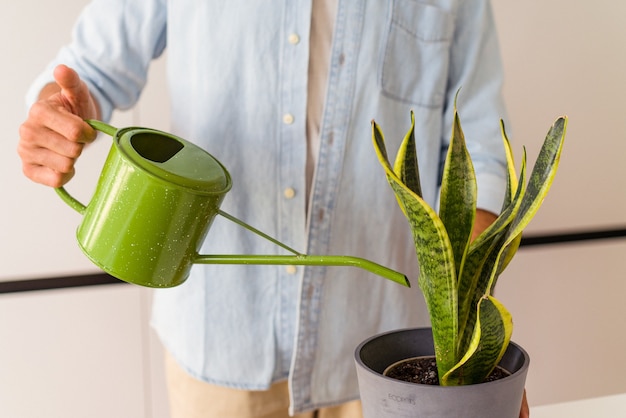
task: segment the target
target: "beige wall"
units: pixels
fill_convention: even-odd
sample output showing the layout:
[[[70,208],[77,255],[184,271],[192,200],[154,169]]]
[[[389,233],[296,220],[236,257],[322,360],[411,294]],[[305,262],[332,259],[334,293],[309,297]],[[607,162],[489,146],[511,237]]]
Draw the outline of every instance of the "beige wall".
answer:
[[[116,285],[4,295],[0,295],[0,417],[12,418],[169,418],[163,374],[161,348],[147,326],[151,293],[137,287]]]
[[[532,160],[550,124],[560,114],[568,114],[570,121],[561,170],[551,193],[529,231],[537,233],[626,224],[626,165],[621,163],[626,153],[626,125],[622,114],[626,68],[626,27],[622,24],[626,3],[604,0],[592,2],[577,0],[493,0],[507,75],[505,91],[512,121],[511,132],[517,156],[525,144]],[[151,291],[124,286],[98,287],[0,296],[0,416],[23,417],[103,417],[120,416],[154,418],[167,417],[159,346],[147,325]],[[626,252],[626,242],[617,240],[522,249],[501,281],[498,294],[512,311],[516,326],[513,338],[529,350],[532,362],[528,385],[531,404],[538,405],[626,391],[626,364],[620,357],[626,350],[621,323],[626,310],[620,300],[626,291],[619,261]],[[73,233],[80,219],[47,188],[33,184],[22,177],[15,149],[18,125],[24,118],[23,94],[29,83],[62,42],[68,41],[70,24],[87,0],[65,0],[61,3],[30,0],[15,2],[3,0],[0,7],[4,22],[0,27],[2,46],[0,121],[6,135],[0,145],[0,193],[4,198],[0,210],[0,281],[96,272],[76,247]],[[167,130],[167,101],[162,90],[163,62],[157,62],[151,74],[151,83],[137,109],[116,115],[113,124],[124,126],[139,124]],[[109,143],[101,141],[86,152],[68,189],[87,201]]]
[[[162,348],[148,324],[152,293],[150,289],[121,285],[0,295],[0,417],[21,418],[83,418],[165,418],[169,417],[162,362]],[[0,281],[73,275],[99,272],[79,251],[74,234],[81,217],[60,201],[52,190],[32,183],[22,176],[19,160],[15,151],[18,127],[25,117],[24,94],[29,84],[62,43],[69,39],[71,24],[87,0],[65,0],[58,2],[27,0],[16,2],[1,0],[0,5],[3,64],[0,68],[0,124],[6,132],[0,146],[0,193],[3,197],[0,209]],[[168,106],[160,81],[164,79],[164,62],[160,59],[151,70],[150,79],[155,81],[146,89],[138,106],[132,111],[117,113],[111,123],[118,126],[141,125],[164,129],[169,126]],[[84,203],[88,200],[111,142],[104,137],[87,149],[77,165],[77,175],[66,187]]]
[[[89,0],[64,0],[60,3],[35,0],[25,0],[21,2],[1,1],[1,9],[4,23],[0,27],[0,34],[3,44],[3,64],[0,68],[0,80],[3,98],[0,102],[0,123],[6,135],[0,145],[0,193],[3,197],[3,203],[0,209],[0,266],[0,280],[40,277],[97,271],[83,255],[75,243],[75,230],[80,220],[80,216],[63,203],[51,189],[32,183],[21,174],[20,162],[16,154],[17,134],[19,126],[26,114],[24,99],[25,92],[33,78],[40,72],[62,44],[70,39],[71,26],[79,12]],[[164,76],[164,62],[161,58],[151,69],[149,80],[153,80],[145,90],[137,107],[130,111],[115,113],[112,124],[120,127],[137,125],[165,129],[169,126],[169,110],[162,83]],[[83,202],[88,202],[110,145],[107,136],[87,149],[77,163],[76,175],[66,188]]]
[[[533,160],[549,126],[558,115],[569,115],[568,131],[560,169],[550,194],[527,232],[565,232],[605,227],[626,226],[626,130],[623,111],[626,94],[626,27],[623,23],[626,3],[604,0],[591,2],[579,0],[493,0],[506,72],[505,94],[512,122],[514,148],[518,151],[525,144]],[[626,257],[626,239],[521,249],[507,272],[501,277],[498,295],[513,312],[515,325],[514,339],[527,348],[531,356],[528,388],[531,404],[545,404],[616,393],[626,392],[626,361],[621,357],[626,351],[626,341],[623,330],[626,311],[623,300],[626,289],[620,258]]]
[[[586,1],[580,0],[492,0],[498,25],[506,73],[505,90],[506,101],[511,115],[514,146],[518,150],[526,144],[530,158],[534,157],[547,129],[556,117],[564,114],[569,116],[568,132],[561,169],[551,192],[529,231],[558,231],[602,225],[624,225],[626,221],[626,165],[622,163],[626,152],[626,126],[624,122],[623,103],[626,90],[626,29],[623,18],[626,13],[626,3],[609,0]]]

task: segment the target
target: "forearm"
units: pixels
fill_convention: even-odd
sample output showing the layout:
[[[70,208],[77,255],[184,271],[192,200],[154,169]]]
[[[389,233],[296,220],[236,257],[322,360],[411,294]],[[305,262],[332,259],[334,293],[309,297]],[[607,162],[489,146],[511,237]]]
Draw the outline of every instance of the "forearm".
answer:
[[[472,241],[483,231],[497,219],[497,215],[491,212],[481,209],[477,209],[472,236]]]

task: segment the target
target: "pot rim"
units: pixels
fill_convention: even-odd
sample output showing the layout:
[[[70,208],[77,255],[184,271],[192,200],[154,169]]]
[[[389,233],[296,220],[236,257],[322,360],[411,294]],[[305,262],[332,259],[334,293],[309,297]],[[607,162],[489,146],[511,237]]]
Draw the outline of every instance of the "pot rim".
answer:
[[[474,387],[481,385],[489,385],[493,386],[519,379],[525,379],[530,363],[530,357],[526,351],[517,343],[510,341],[507,351],[511,350],[515,350],[519,352],[523,358],[522,365],[518,369],[513,372],[509,371],[510,375],[498,380],[476,384],[455,386],[427,385],[417,383],[407,382],[389,377],[369,367],[363,360],[361,356],[362,349],[368,344],[375,340],[392,334],[396,334],[416,332],[432,332],[432,327],[411,327],[387,331],[371,336],[359,344],[355,350],[354,356],[357,364],[365,371],[380,378],[400,385],[419,386],[424,390],[463,390],[463,388]]]

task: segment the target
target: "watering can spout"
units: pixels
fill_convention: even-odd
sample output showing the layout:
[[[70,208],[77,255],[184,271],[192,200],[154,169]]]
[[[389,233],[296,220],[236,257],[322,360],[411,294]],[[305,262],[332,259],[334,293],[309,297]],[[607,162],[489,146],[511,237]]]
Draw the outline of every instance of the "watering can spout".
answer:
[[[406,275],[371,261],[358,257],[330,255],[325,256],[300,254],[296,255],[229,255],[199,255],[194,259],[194,263],[199,264],[242,264],[265,265],[295,265],[318,266],[349,266],[361,268],[377,275],[407,287],[410,287],[410,283]]]
[[[410,288],[410,283],[406,275],[371,261],[362,258],[349,256],[325,255],[326,256],[301,254],[292,248],[222,210],[218,208],[217,213],[221,216],[259,236],[292,253],[292,255],[198,255],[193,263],[204,264],[245,264],[268,265],[297,265],[320,266],[349,266],[358,267]]]

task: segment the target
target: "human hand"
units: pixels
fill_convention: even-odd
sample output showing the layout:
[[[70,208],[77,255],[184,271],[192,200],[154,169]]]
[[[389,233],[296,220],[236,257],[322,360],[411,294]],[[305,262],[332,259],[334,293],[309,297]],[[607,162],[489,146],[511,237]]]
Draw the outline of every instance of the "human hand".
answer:
[[[530,416],[529,406],[527,400],[526,391],[524,390],[521,408],[519,418],[529,418]]]
[[[24,174],[33,181],[52,187],[59,187],[68,182],[74,175],[74,165],[85,145],[96,139],[97,132],[83,120],[100,117],[98,105],[89,92],[88,88],[75,71],[64,65],[60,65],[53,70],[56,83],[52,83],[43,88],[38,101],[31,107],[27,119],[20,127],[19,132],[20,138],[17,150],[21,159]]]
[[[471,239],[473,240],[490,225],[497,219],[497,215],[485,210],[477,209]]]

